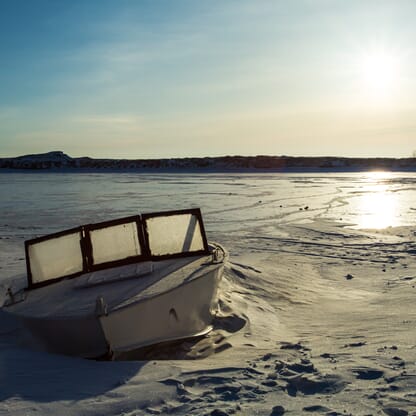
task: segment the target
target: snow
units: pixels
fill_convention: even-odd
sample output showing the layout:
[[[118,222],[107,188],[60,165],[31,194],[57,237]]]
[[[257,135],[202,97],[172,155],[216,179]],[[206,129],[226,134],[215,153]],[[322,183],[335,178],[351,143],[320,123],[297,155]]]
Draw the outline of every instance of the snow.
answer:
[[[416,288],[415,236],[416,174],[390,173],[378,176],[363,174],[185,174],[181,175],[121,173],[95,174],[9,173],[0,175],[0,281],[5,288],[14,274],[24,273],[23,240],[81,224],[152,211],[201,206],[209,240],[219,241],[231,252],[220,288],[220,310],[211,333],[200,339],[146,350],[118,362],[92,361],[46,353],[33,341],[28,333],[0,311],[0,415],[149,415],[154,414],[207,415],[336,414],[367,415],[371,414],[414,415],[416,410],[416,310],[414,303]]]

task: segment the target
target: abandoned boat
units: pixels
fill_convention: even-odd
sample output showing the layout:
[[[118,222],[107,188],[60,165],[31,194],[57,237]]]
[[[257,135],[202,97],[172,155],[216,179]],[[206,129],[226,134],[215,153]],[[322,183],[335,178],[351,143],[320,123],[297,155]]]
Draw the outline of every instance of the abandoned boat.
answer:
[[[217,306],[216,296],[227,252],[218,244],[208,244],[200,210],[189,209],[139,215],[96,224],[91,224],[30,240],[25,242],[28,287],[22,292],[13,294],[11,290],[3,310],[17,317],[47,351],[91,358],[106,356],[116,357],[122,353],[158,343],[201,335],[210,331],[214,312]]]

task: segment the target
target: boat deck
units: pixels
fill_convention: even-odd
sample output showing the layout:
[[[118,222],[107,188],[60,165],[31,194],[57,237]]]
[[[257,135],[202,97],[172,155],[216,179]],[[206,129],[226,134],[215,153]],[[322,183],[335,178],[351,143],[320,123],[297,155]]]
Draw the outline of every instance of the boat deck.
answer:
[[[218,268],[221,264],[213,263],[211,254],[190,257],[162,260],[156,262],[136,263],[84,274],[75,278],[69,278],[48,286],[27,291],[25,300],[6,307],[8,311],[18,315],[34,318],[64,319],[68,318],[93,316],[97,314],[97,298],[102,298],[108,312],[120,309],[145,299],[154,297],[203,276],[209,271]]]

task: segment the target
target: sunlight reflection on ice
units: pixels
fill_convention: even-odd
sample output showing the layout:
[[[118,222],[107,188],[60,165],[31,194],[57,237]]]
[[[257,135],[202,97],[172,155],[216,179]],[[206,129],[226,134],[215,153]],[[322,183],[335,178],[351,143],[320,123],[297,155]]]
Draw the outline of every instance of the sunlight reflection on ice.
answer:
[[[370,191],[362,196],[360,198],[358,202],[358,226],[361,228],[382,228],[399,225],[397,218],[397,199],[393,192],[387,192],[380,189],[376,191]]]
[[[396,194],[387,183],[392,175],[388,172],[369,172],[366,177],[366,183],[362,189],[362,195],[358,197],[356,203],[357,213],[357,226],[360,228],[385,228],[391,226],[395,226],[399,225],[398,214],[398,199]]]

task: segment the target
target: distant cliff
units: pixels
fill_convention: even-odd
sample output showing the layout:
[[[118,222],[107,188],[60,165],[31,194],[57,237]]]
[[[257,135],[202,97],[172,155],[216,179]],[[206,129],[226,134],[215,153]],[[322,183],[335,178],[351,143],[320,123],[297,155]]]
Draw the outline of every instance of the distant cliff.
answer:
[[[214,171],[247,171],[251,170],[270,171],[303,171],[307,170],[314,171],[318,170],[329,171],[357,171],[376,170],[416,171],[416,158],[404,158],[400,159],[388,158],[351,158],[329,157],[301,157],[279,156],[233,156],[186,158],[156,159],[95,159],[88,157],[73,158],[60,151],[53,151],[48,153],[27,155],[11,158],[0,158],[0,168],[7,169],[41,169],[46,170],[51,169],[55,170],[60,169],[73,170],[89,169],[98,170],[180,170],[185,171],[189,170]]]

